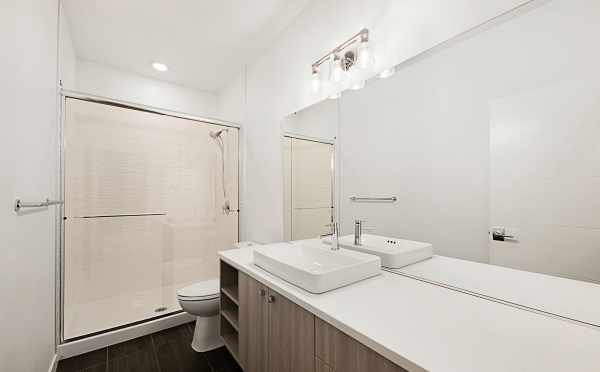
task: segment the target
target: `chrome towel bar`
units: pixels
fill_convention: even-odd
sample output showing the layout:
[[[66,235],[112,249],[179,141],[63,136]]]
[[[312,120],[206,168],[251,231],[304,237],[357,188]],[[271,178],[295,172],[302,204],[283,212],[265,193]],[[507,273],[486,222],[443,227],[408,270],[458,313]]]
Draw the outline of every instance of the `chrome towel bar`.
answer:
[[[45,201],[39,202],[24,202],[19,199],[16,199],[14,205],[14,210],[15,212],[19,212],[22,208],[41,208],[50,206],[55,205],[59,205],[63,204],[63,201],[54,200],[46,199]]]
[[[351,199],[350,200],[354,202],[392,202],[392,203],[397,201],[397,197],[396,196],[388,197],[361,197],[353,196],[349,198]]]

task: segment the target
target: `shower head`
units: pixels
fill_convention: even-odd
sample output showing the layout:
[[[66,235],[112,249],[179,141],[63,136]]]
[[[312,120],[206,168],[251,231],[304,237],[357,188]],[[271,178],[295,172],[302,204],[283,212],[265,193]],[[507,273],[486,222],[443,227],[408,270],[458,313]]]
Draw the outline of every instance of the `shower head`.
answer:
[[[224,132],[228,130],[226,129],[220,129],[222,130],[214,131],[209,132],[210,137],[214,139],[215,139],[219,138],[222,134]]]

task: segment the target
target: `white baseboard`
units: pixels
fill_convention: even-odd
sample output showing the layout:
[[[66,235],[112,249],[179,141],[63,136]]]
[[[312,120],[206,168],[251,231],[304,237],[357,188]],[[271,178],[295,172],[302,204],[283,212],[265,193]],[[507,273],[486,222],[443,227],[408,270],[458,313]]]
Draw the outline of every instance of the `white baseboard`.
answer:
[[[54,354],[50,362],[48,372],[56,372],[59,358],[58,359],[58,354]]]
[[[59,359],[63,359],[82,354],[105,347],[123,342],[183,324],[194,320],[194,317],[186,313],[179,313],[172,315],[157,319],[129,327],[93,336],[79,340],[73,341],[58,345],[57,352]]]

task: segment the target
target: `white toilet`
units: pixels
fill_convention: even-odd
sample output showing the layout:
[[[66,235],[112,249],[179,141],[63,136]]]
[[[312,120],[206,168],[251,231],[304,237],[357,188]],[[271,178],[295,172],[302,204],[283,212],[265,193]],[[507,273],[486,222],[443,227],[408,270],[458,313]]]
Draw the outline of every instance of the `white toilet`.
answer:
[[[219,280],[215,279],[193,284],[177,291],[177,297],[181,307],[186,312],[196,317],[195,329],[193,339],[191,346],[196,352],[203,352],[215,349],[223,346],[223,342],[220,336],[219,329],[219,299],[220,295]]]

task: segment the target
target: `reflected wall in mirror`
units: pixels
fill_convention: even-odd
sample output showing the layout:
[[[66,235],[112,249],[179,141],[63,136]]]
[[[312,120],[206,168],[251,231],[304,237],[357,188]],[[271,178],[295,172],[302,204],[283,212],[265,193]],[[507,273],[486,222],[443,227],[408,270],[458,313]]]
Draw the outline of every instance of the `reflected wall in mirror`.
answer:
[[[394,77],[370,81],[363,90],[345,92],[340,101],[340,222],[343,234],[351,234],[354,219],[362,219],[378,235],[433,243],[436,255],[431,259],[401,269],[405,274],[591,324],[600,325],[600,150],[597,143],[600,136],[600,52],[588,44],[589,36],[600,34],[600,6],[589,1],[541,1],[503,17],[397,67]],[[396,203],[357,203],[350,200],[350,196],[397,197]]]
[[[284,240],[297,240],[313,238],[329,233],[331,229],[330,225],[334,219],[334,151],[338,122],[338,102],[333,100],[326,100],[286,117],[282,123],[282,129],[284,217]]]

